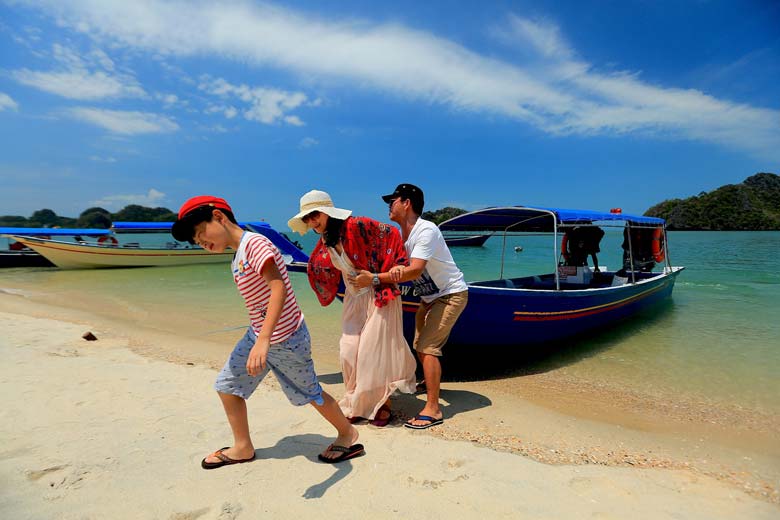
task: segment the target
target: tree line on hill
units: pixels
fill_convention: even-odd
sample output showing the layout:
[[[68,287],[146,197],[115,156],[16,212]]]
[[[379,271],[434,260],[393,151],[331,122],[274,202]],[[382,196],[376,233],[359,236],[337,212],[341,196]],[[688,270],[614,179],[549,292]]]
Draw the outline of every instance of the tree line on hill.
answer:
[[[715,190],[684,199],[670,199],[655,205],[646,211],[644,215],[664,218],[669,230],[780,230],[780,176],[772,173],[757,173],[739,184],[725,185]],[[60,216],[50,209],[36,210],[29,218],[21,216],[0,216],[0,227],[48,227],[109,229],[114,221],[145,222],[174,222],[178,216],[169,209],[161,207],[151,208],[138,205],[129,205],[114,214],[99,207],[88,208],[76,218]],[[433,211],[424,211],[421,217],[437,224],[467,212],[462,208],[447,207]]]
[[[81,213],[78,218],[59,216],[51,209],[41,209],[36,211],[29,217],[9,215],[0,217],[0,227],[27,227],[44,228],[49,227],[72,228],[109,229],[114,221],[145,222],[174,222],[178,216],[169,209],[161,207],[151,208],[138,205],[129,205],[114,214],[103,208],[97,207],[89,208]]]
[[[726,185],[710,192],[703,192],[698,195],[684,199],[670,199],[655,205],[645,212],[646,216],[660,217],[666,220],[667,228],[671,230],[780,230],[780,176],[772,173],[757,173],[739,184]]]

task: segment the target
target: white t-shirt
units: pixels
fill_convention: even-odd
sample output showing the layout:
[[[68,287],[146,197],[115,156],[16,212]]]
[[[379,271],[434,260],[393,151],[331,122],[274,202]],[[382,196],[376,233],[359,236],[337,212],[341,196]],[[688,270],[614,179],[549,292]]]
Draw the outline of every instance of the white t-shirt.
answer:
[[[428,303],[442,296],[468,290],[463,274],[456,265],[439,228],[432,222],[419,218],[410,233],[405,243],[405,248],[410,259],[416,258],[428,261],[420,278],[413,281],[415,295],[419,295],[424,302]]]

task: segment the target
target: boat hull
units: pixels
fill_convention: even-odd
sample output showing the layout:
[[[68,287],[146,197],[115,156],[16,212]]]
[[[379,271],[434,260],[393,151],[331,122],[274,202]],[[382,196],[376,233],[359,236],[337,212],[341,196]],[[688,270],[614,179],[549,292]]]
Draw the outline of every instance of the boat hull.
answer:
[[[0,268],[29,267],[51,267],[54,265],[47,259],[38,253],[33,251],[0,251]]]
[[[223,253],[211,253],[202,249],[158,249],[128,248],[94,245],[88,245],[49,240],[15,236],[14,239],[37,252],[43,256],[56,266],[63,269],[78,269],[124,267],[175,266],[184,265],[229,262],[233,256],[233,250]]]
[[[451,247],[482,247],[489,237],[490,239],[491,234],[487,234],[485,235],[478,235],[463,237],[445,237],[445,243]]]
[[[676,277],[683,268],[675,267],[671,271],[633,284],[595,289],[571,290],[542,290],[488,287],[470,284],[468,304],[455,325],[448,341],[448,345],[514,346],[556,342],[583,334],[606,330],[616,323],[662,302],[671,296]],[[412,286],[402,285],[402,299],[404,311],[404,334],[411,345],[414,335],[414,316],[420,305],[419,298],[410,294]]]

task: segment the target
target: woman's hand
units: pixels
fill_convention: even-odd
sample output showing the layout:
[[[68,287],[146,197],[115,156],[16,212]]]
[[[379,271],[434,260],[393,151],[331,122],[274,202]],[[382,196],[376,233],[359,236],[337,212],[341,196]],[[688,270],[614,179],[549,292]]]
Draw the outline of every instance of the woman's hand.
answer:
[[[257,375],[262,371],[265,370],[267,357],[270,346],[270,338],[258,338],[255,344],[251,350],[247,361],[246,368],[249,375],[253,377]]]
[[[348,276],[348,280],[354,288],[358,289],[371,286],[374,274],[365,270],[361,270],[356,275],[352,276]]]

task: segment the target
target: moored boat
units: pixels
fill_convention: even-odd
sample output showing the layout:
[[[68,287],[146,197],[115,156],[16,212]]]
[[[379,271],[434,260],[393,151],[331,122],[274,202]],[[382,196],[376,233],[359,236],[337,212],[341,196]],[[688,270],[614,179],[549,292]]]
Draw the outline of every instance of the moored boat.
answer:
[[[446,244],[451,247],[480,247],[493,235],[492,234],[484,234],[464,236],[444,236]]]
[[[41,255],[57,267],[64,269],[170,266],[229,262],[233,257],[233,251],[229,250],[223,253],[211,253],[199,247],[168,240],[164,247],[143,247],[137,242],[120,242],[115,235],[106,230],[104,235],[97,239],[99,243],[71,242],[31,236],[8,235],[14,240]],[[308,258],[304,253],[265,222],[247,222],[239,224],[245,228],[265,235],[279,248],[288,264],[290,270],[305,270],[305,264]],[[168,232],[171,226],[171,222],[149,223],[137,223],[115,222],[112,229],[117,233]]]
[[[670,265],[664,221],[660,218],[580,210],[517,206],[489,208],[460,215],[439,225],[443,231],[475,232],[492,231],[504,234],[499,279],[469,282],[469,301],[451,333],[448,345],[478,345],[484,347],[532,345],[559,341],[586,333],[606,330],[620,321],[665,301],[671,296],[676,278],[684,268]],[[504,261],[508,234],[529,232],[549,234],[551,241],[549,271],[538,275],[513,278],[504,278]],[[598,268],[597,255],[602,233],[600,227],[623,227],[623,267],[613,271]],[[404,283],[401,287],[404,312],[404,330],[408,340],[412,341],[414,333],[414,315],[421,302],[412,285]],[[657,263],[662,266],[660,270],[653,270]],[[592,266],[586,261],[589,255],[592,260]]]
[[[100,229],[35,228],[9,227],[0,227],[0,237],[18,235],[30,236],[42,238],[50,238],[54,236],[69,240],[73,243],[84,242],[86,238],[93,239],[110,235],[110,230]],[[4,241],[0,239],[0,268],[21,267],[54,267],[53,263],[36,251],[13,239],[8,239]]]

